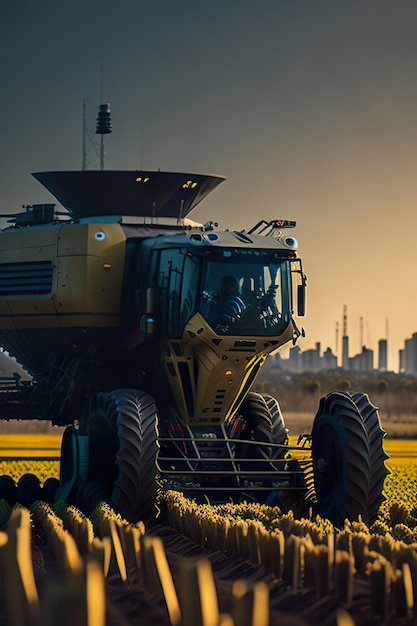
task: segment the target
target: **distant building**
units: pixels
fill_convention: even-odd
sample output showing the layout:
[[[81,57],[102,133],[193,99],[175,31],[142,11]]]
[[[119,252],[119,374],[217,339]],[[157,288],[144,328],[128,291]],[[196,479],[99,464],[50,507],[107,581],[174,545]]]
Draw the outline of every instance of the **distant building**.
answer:
[[[290,349],[289,355],[289,359],[285,362],[289,370],[296,372],[301,372],[302,370],[301,349],[297,345]]]
[[[378,343],[378,370],[381,371],[387,371],[387,339],[381,339]]]
[[[409,374],[417,374],[417,333],[414,333],[411,338],[405,340],[404,349],[400,351],[400,371]]]
[[[318,371],[322,368],[320,355],[321,347],[320,343],[316,343],[316,347],[313,349],[307,350],[301,354],[302,366],[302,370],[311,372]]]
[[[353,357],[349,358],[348,363],[348,369],[357,371],[368,372],[373,372],[373,363],[374,355],[373,351],[363,346],[362,348],[362,352]]]
[[[298,345],[292,347],[289,352],[289,358],[276,357],[283,369],[287,369],[293,372],[316,372],[322,370],[329,370],[338,368],[338,360],[329,347],[321,354],[321,342],[317,342],[314,348],[302,352]],[[374,351],[364,346],[359,354],[348,358],[349,337],[345,334],[343,349],[342,368],[348,370],[367,372],[374,372]],[[399,372],[417,375],[417,332],[405,340],[403,349],[399,351]],[[378,343],[378,356],[377,371],[387,371],[387,356],[388,350],[387,339],[381,339]]]
[[[294,372],[316,372],[325,369],[335,369],[337,366],[337,358],[328,347],[321,357],[321,345],[318,341],[315,348],[301,352],[300,346],[295,346],[290,349],[288,360],[280,358],[279,361],[282,367]]]
[[[323,368],[327,370],[332,369],[336,369],[337,367],[337,356],[333,354],[331,348],[330,350],[329,346],[323,354],[322,360]]]

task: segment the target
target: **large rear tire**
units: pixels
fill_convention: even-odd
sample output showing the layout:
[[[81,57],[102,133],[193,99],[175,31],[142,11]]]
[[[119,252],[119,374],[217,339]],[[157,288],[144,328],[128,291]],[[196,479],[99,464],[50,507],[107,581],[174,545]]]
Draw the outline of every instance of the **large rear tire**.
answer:
[[[239,436],[239,439],[255,442],[253,444],[245,443],[236,444],[236,458],[243,459],[247,458],[252,459],[271,459],[271,446],[267,444],[273,444],[272,425],[270,413],[266,402],[264,398],[261,394],[254,392],[249,392],[240,409],[240,414],[244,421],[244,425]],[[246,463],[249,469],[255,469],[254,465]],[[241,463],[242,468],[244,463]],[[255,445],[259,443],[262,445]]]
[[[385,460],[390,457],[383,448],[383,442],[386,432],[382,429],[378,409],[371,402],[367,394],[360,392],[352,393],[352,398],[358,407],[361,413],[364,425],[367,432],[370,449],[370,478],[368,496],[368,522],[372,523],[376,519],[378,512],[380,506],[385,499],[383,494],[383,490],[385,479],[389,471],[385,465]]]
[[[272,434],[272,440],[274,444],[278,444],[281,446],[287,446],[289,442],[288,433],[289,432],[285,425],[285,423],[280,406],[276,398],[267,394],[262,394],[269,412],[270,420],[271,418]],[[272,459],[281,458],[286,454],[287,450],[284,448],[272,447]]]
[[[372,411],[367,415],[369,403],[365,403],[364,395],[356,396],[356,400],[360,400],[360,407],[355,401],[355,394],[336,390],[322,399],[313,424],[312,435],[312,450],[315,488],[317,500],[317,510],[320,515],[329,519],[337,526],[341,526],[346,518],[357,519],[360,515],[366,523],[371,523],[376,516],[379,504],[382,500],[382,487],[386,472],[384,465],[385,455],[382,448],[382,439],[376,431]]]
[[[156,408],[153,398],[145,392],[128,389],[124,389],[106,393],[98,393],[90,411],[87,427],[89,438],[89,460],[88,481],[78,489],[80,508],[91,510],[101,500],[106,500],[127,520],[134,523],[140,520],[147,523],[154,519],[158,511],[158,485],[156,459],[158,450],[157,437],[157,419]]]

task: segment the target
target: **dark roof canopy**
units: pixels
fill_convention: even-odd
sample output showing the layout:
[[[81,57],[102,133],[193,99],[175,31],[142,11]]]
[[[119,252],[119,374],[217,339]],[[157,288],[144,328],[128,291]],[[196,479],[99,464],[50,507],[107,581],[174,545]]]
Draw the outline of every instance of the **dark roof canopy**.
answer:
[[[106,171],[85,170],[83,171],[40,172],[32,174],[69,212],[75,218],[109,215],[117,215],[183,218],[214,189],[224,180],[223,176],[153,171]]]

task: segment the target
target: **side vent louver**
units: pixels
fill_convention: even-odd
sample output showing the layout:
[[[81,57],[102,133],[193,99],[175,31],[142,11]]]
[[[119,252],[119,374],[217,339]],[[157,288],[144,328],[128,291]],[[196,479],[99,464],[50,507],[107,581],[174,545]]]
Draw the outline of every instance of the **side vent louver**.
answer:
[[[53,266],[51,261],[43,261],[39,262],[27,262],[11,264],[0,264],[0,296],[46,294],[50,293],[52,289]]]

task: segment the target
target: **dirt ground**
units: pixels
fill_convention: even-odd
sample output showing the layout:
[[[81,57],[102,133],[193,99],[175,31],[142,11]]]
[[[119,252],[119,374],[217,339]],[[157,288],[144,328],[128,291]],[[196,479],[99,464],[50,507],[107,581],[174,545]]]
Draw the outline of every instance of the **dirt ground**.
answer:
[[[208,552],[184,536],[164,525],[156,525],[149,529],[149,534],[160,536],[163,540],[168,560],[175,584],[177,584],[180,565],[186,559],[196,559],[207,557],[210,561],[215,579],[220,613],[233,613],[232,586],[235,581],[241,579],[251,582],[263,581],[268,585],[270,597],[270,626],[337,626],[338,612],[341,608],[347,610],[353,616],[356,626],[376,626],[382,623],[386,626],[417,626],[417,619],[406,620],[393,617],[385,620],[371,615],[369,603],[369,584],[361,578],[355,581],[354,599],[348,608],[339,603],[334,594],[321,599],[311,590],[301,590],[294,593],[269,571],[243,559],[232,561],[220,552]],[[106,626],[171,626],[163,602],[150,594],[139,579],[133,578],[128,584],[123,583],[117,572],[111,571],[106,581],[106,595],[107,601]],[[58,580],[63,575],[53,557],[51,549],[43,536],[34,528],[32,543],[32,549],[35,577],[41,601],[48,583]],[[5,598],[1,596],[0,586],[0,626],[12,626],[7,617]],[[60,626],[68,625],[64,615]],[[255,620],[252,626],[257,626]]]

